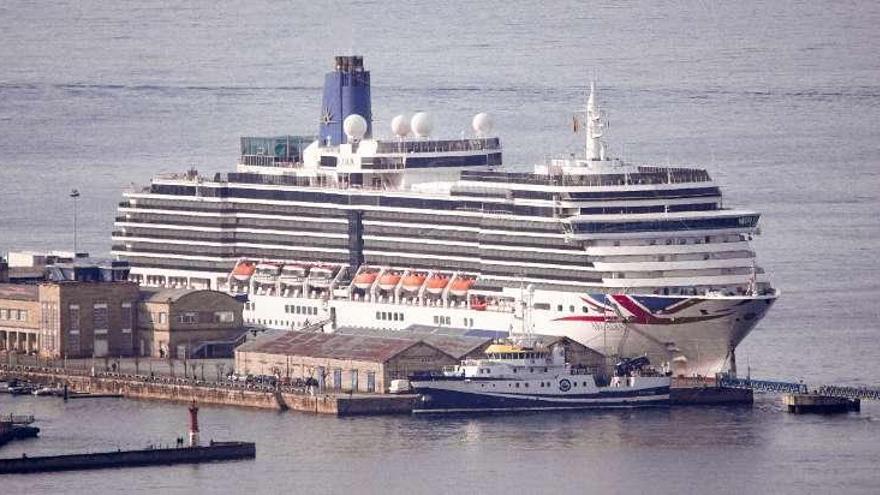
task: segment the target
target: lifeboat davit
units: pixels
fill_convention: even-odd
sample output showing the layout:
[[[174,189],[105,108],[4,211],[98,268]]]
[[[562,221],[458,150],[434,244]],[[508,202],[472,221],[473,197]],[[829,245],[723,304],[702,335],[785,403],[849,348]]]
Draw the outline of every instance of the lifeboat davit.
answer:
[[[245,282],[249,280],[254,273],[256,266],[254,263],[246,262],[239,262],[234,268],[232,272],[232,277],[239,281]]]
[[[462,278],[454,281],[450,290],[450,294],[454,296],[461,297],[466,295],[467,291],[471,288],[474,283],[473,279],[466,278]]]
[[[356,276],[353,282],[354,286],[359,289],[365,290],[369,289],[377,277],[377,273],[374,271],[366,271]]]
[[[386,291],[390,291],[394,289],[397,284],[401,279],[401,277],[398,273],[394,272],[389,272],[380,277],[379,282],[379,289]]]
[[[426,289],[428,293],[435,294],[440,294],[447,285],[449,281],[448,277],[440,275],[435,275],[427,280],[427,285]]]
[[[402,287],[404,290],[412,292],[417,291],[424,283],[427,277],[423,274],[414,273],[416,274],[410,274],[403,278]]]

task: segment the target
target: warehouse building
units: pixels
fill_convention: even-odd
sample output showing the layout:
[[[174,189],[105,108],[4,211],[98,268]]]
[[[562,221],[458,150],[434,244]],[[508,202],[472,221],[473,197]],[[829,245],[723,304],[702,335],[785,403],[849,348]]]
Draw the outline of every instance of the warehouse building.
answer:
[[[426,342],[418,340],[350,335],[335,333],[315,333],[288,331],[276,336],[270,336],[246,343],[235,350],[235,369],[237,374],[274,375],[292,380],[317,380],[319,389],[346,392],[372,392],[385,393],[393,379],[405,378],[416,371],[439,371],[445,366],[457,364],[459,359]]]

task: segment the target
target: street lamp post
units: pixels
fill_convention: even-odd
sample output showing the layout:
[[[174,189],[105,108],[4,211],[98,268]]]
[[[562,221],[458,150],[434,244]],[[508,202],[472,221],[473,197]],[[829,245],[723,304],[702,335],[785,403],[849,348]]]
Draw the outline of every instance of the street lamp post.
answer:
[[[70,196],[73,200],[73,237],[74,253],[73,255],[75,259],[78,248],[77,237],[77,201],[80,196],[80,194],[77,189],[71,189]]]

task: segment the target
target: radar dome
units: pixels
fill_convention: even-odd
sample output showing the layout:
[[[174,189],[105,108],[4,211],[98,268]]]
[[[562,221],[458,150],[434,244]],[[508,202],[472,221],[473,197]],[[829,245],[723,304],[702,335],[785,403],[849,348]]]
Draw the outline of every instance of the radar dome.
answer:
[[[399,137],[403,137],[407,136],[410,132],[410,123],[405,115],[397,115],[392,119],[391,123],[391,127],[392,131],[395,135]]]
[[[361,140],[364,136],[367,130],[367,122],[361,115],[355,114],[351,114],[343,120],[343,129],[347,137],[352,140]]]
[[[429,114],[425,112],[419,112],[414,114],[410,122],[412,131],[417,137],[425,137],[429,135],[433,129],[433,123]]]
[[[490,116],[486,113],[477,113],[473,118],[472,123],[472,127],[476,134],[480,136],[483,136],[491,132],[493,126],[493,122]]]

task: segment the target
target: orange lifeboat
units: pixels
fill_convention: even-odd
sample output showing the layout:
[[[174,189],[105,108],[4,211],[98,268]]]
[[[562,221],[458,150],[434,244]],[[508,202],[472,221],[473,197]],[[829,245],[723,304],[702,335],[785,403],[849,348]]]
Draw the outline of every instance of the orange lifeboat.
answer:
[[[450,294],[454,296],[460,297],[465,296],[467,292],[471,287],[474,283],[474,280],[469,278],[461,278],[454,281],[450,290]]]
[[[472,310],[482,311],[486,310],[488,304],[486,300],[482,297],[472,296],[470,300],[470,306]]]
[[[395,272],[389,272],[380,277],[379,282],[379,287],[381,290],[388,291],[393,290],[397,284],[401,280],[401,276]]]
[[[249,280],[253,275],[257,266],[253,263],[249,262],[239,262],[234,268],[232,272],[232,277],[239,281],[245,282]]]
[[[435,275],[427,280],[427,285],[426,289],[428,293],[435,294],[440,294],[444,288],[445,288],[449,281],[448,277],[441,275]]]
[[[364,290],[369,289],[377,277],[377,272],[373,271],[366,271],[356,276],[353,283],[356,288]]]
[[[403,278],[402,287],[404,290],[412,292],[417,291],[424,283],[427,277],[423,274],[417,273],[413,273]]]

